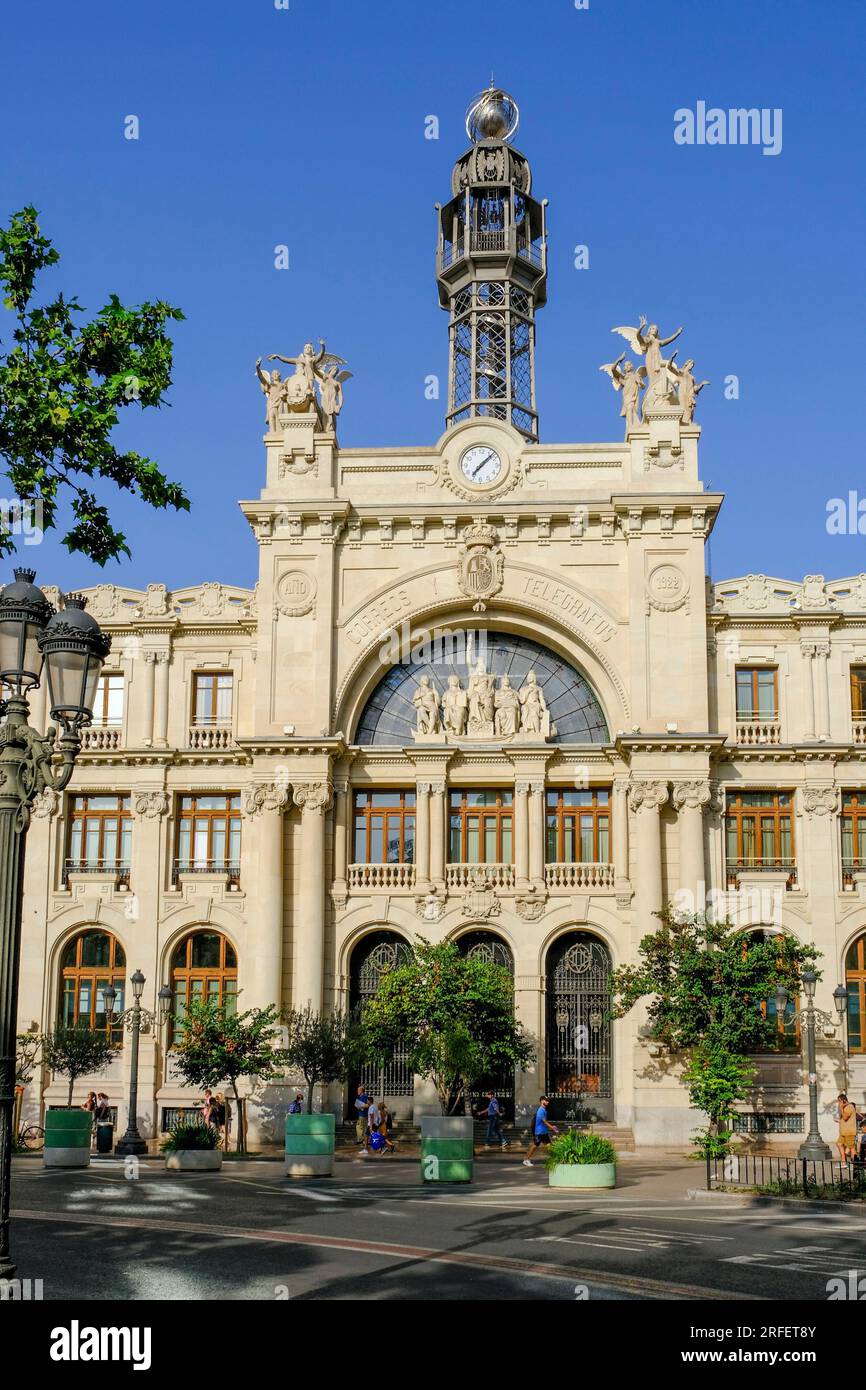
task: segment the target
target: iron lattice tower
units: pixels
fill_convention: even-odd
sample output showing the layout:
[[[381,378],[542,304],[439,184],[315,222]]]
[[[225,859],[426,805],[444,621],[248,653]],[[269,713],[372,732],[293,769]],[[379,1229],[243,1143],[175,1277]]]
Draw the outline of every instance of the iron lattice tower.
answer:
[[[528,160],[510,145],[520,114],[511,96],[492,85],[468,109],[466,126],[472,145],[453,167],[451,201],[438,208],[437,276],[440,304],[450,313],[450,340],[447,427],[476,416],[506,420],[532,441],[538,438],[535,378],[535,310],[546,302],[547,257],[545,215],[546,201],[540,203],[531,197],[531,172]]]

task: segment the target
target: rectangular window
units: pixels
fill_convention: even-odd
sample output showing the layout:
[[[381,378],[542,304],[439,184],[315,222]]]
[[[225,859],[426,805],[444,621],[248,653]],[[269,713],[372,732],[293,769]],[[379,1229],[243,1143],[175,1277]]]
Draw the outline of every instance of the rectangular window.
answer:
[[[849,884],[853,882],[853,875],[855,871],[866,868],[866,791],[843,791],[842,797],[841,832],[842,863],[843,881]]]
[[[851,701],[852,717],[859,720],[866,719],[866,666],[852,666],[850,670],[851,690]]]
[[[193,723],[198,726],[220,726],[230,725],[232,720],[233,678],[232,672],[195,672],[193,676]]]
[[[103,673],[98,681],[92,721],[94,727],[111,728],[118,728],[122,725],[124,696],[124,676],[119,673]]]
[[[449,863],[494,863],[511,864],[513,860],[512,818],[513,810],[513,792],[509,790],[462,790],[450,792]]]
[[[726,810],[726,853],[728,869],[739,868],[794,869],[794,850],[792,796],[790,792],[769,792],[744,791],[728,794]]]
[[[130,867],[132,830],[131,799],[128,795],[76,795],[69,800],[69,815],[68,847],[66,864],[67,872],[103,872],[116,874],[120,877],[128,877]]]
[[[219,793],[206,795],[184,796],[180,797],[177,838],[176,871],[180,873],[204,872],[225,873],[234,881],[239,876],[241,827],[240,796],[236,794]]]
[[[582,791],[551,790],[546,793],[546,850],[548,863],[610,863],[610,793],[609,789],[594,789]]]
[[[395,790],[382,792],[354,792],[353,824],[354,847],[353,862],[357,864],[397,864],[414,862],[415,819],[416,795],[414,791]]]
[[[746,721],[775,721],[778,717],[777,680],[777,667],[749,667],[736,669],[736,692],[737,718]]]

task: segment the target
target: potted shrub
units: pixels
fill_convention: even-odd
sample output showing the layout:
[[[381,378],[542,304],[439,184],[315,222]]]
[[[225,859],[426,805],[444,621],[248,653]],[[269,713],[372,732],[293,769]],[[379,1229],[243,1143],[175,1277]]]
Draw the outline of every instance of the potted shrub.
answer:
[[[219,1133],[216,1128],[200,1122],[188,1122],[178,1121],[171,1129],[161,1147],[166,1156],[166,1169],[178,1171],[212,1171],[221,1169],[223,1158]]]
[[[549,1185],[555,1187],[588,1188],[608,1188],[616,1186],[616,1151],[609,1141],[595,1134],[574,1130],[570,1130],[556,1137],[548,1147],[545,1161],[549,1177]]]

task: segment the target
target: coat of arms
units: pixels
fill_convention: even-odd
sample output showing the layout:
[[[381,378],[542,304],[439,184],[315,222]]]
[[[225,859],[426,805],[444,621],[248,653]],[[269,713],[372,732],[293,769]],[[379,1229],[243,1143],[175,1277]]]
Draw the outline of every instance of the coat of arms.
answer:
[[[473,600],[473,611],[481,612],[485,611],[487,603],[503,586],[504,556],[498,545],[498,535],[494,528],[482,522],[476,522],[470,527],[465,528],[462,535],[463,543],[458,552],[458,584],[462,593]]]

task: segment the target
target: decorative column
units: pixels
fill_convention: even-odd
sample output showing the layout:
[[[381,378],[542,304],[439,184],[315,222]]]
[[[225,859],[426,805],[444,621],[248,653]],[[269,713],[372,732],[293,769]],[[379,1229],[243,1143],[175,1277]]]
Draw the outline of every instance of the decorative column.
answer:
[[[804,737],[808,739],[814,739],[816,735],[814,680],[813,661],[815,650],[815,642],[801,641],[800,648],[805,667],[804,686],[806,716]]]
[[[683,905],[684,910],[695,912],[700,910],[699,903],[705,902],[706,876],[704,853],[703,810],[710,802],[711,792],[709,783],[703,779],[673,784],[673,802],[678,814],[680,863],[679,868],[679,890],[690,895],[691,908]]]
[[[545,781],[532,781],[529,785],[529,878],[532,885],[539,891],[543,891],[545,887],[544,850],[545,815]]]
[[[628,780],[622,777],[614,778],[612,801],[612,856],[615,881],[618,897],[625,897],[629,887],[629,849],[628,826]]]
[[[348,853],[348,806],[350,794],[348,786],[334,787],[334,835],[333,858],[333,878],[332,895],[336,907],[341,908],[346,906],[348,891],[347,877]]]
[[[145,651],[143,655],[144,661],[144,672],[142,698],[142,741],[145,747],[149,747],[153,745],[154,718],[154,673],[158,654],[154,651]]]
[[[529,887],[529,824],[528,801],[530,786],[529,781],[517,781],[515,785],[514,814],[513,832],[514,836],[514,857],[516,884],[517,891],[525,892]]]
[[[297,917],[294,930],[295,950],[292,1001],[294,1008],[304,1009],[308,1004],[314,1011],[321,1011],[323,1003],[324,946],[325,917],[324,912],[324,864],[325,816],[332,802],[332,788],[328,782],[294,786],[294,800],[301,810],[301,858],[302,868]]]
[[[636,779],[631,784],[630,791],[631,805],[637,815],[637,868],[635,888],[636,894],[637,924],[641,935],[653,931],[655,923],[655,915],[662,907],[662,873],[660,812],[668,797],[668,786],[665,781]]]
[[[415,892],[423,894],[430,892],[430,799],[431,783],[427,781],[417,781],[416,786],[415,840]]]
[[[816,737],[820,740],[828,740],[830,735],[829,712],[828,662],[831,645],[826,641],[815,642],[815,659],[813,667],[815,682],[815,713]]]
[[[246,793],[244,808],[248,817],[257,821],[258,839],[256,937],[244,974],[250,981],[250,1004],[262,1007],[272,1004],[282,1005],[284,874],[283,858],[284,828],[283,810],[289,804],[289,790],[286,785],[269,783],[252,786]]]
[[[170,653],[165,651],[154,653],[156,662],[155,683],[154,744],[160,747],[165,747],[167,743],[169,681],[169,665]]]
[[[444,780],[430,783],[431,800],[430,809],[430,876],[434,889],[445,892],[445,846],[446,824],[445,808],[446,784]]]

